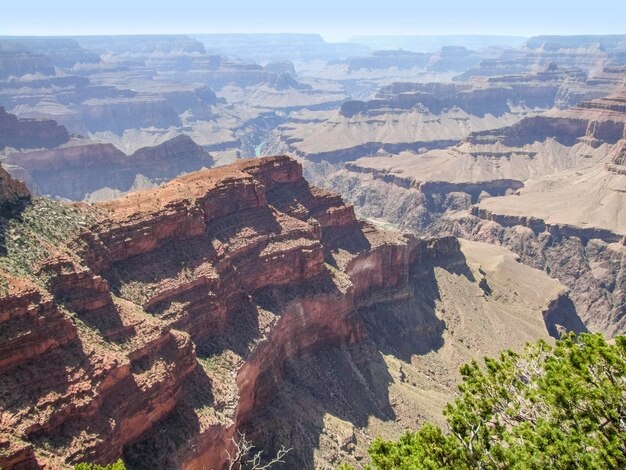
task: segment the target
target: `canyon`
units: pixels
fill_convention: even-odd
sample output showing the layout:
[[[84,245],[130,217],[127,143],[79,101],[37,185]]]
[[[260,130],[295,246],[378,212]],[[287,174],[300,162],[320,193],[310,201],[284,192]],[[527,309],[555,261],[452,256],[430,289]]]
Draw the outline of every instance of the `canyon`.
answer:
[[[242,431],[267,452],[281,444],[294,449],[287,458],[288,465],[336,464],[341,459],[362,460],[370,434],[390,434],[416,421],[415,406],[421,416],[437,417],[432,403],[444,403],[452,394],[458,365],[478,350],[491,352],[563,329],[575,329],[583,325],[568,303],[568,290],[541,272],[518,263],[514,255],[505,249],[448,237],[420,239],[357,220],[352,209],[335,194],[307,185],[299,163],[287,157],[266,157],[188,174],[154,189],[134,192],[116,200],[95,205],[59,203],[36,197],[19,209],[22,215],[3,222],[7,255],[0,260],[2,273],[2,431],[0,464],[6,468],[60,467],[83,460],[106,463],[122,456],[132,468],[217,468],[225,462],[230,438]],[[4,197],[4,204],[16,206],[25,196],[23,185],[11,182],[19,191]]]
[[[565,332],[601,332],[610,337],[626,333],[626,36],[364,36],[333,44],[314,34],[216,34],[131,35],[0,38],[0,469],[65,469],[84,461],[105,465],[122,458],[127,468],[224,469],[242,434],[268,459],[285,446],[284,468],[335,468],[344,462],[361,469],[370,461],[366,450],[377,436],[392,440],[427,421],[443,424],[442,409],[457,396],[461,364],[542,338],[550,342]]]
[[[623,224],[624,182],[623,159],[626,115],[624,87],[613,95],[584,102],[565,110],[553,110],[538,116],[526,117],[509,127],[471,133],[463,142],[445,149],[420,153],[405,152],[389,157],[363,157],[320,179],[321,183],[338,191],[358,206],[361,215],[385,220],[422,233],[455,235],[505,246],[518,253],[525,262],[550,274],[572,289],[572,298],[581,317],[590,328],[613,335],[624,331],[624,290],[623,277],[625,228]]]

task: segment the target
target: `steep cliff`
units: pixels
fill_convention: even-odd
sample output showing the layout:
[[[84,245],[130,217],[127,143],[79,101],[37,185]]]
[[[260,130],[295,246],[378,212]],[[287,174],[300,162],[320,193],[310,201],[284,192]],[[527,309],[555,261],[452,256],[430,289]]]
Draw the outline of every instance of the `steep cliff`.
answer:
[[[30,195],[25,185],[11,177],[6,171],[0,167],[0,214],[5,217],[15,212],[18,207],[22,205],[24,201],[30,200]]]
[[[74,139],[67,145],[48,150],[13,153],[8,155],[5,162],[15,176],[25,180],[34,193],[61,197],[73,200],[82,200],[88,197],[93,200],[105,198],[107,192],[120,194],[133,189],[144,180],[144,184],[158,184],[181,174],[212,166],[214,162],[209,154],[186,135],[179,135],[155,146],[142,148],[128,156],[109,143],[101,143],[80,139]]]
[[[453,394],[457,365],[478,351],[493,352],[543,335],[577,318],[560,306],[568,296],[563,286],[540,272],[519,264],[506,249],[464,244],[451,237],[422,240],[360,222],[338,195],[307,185],[300,164],[286,157],[269,157],[184,175],[153,190],[136,192],[101,205],[65,205],[39,198],[6,225],[7,255],[0,257],[2,345],[0,349],[0,464],[5,468],[63,468],[82,460],[105,463],[122,456],[131,468],[220,468],[226,460],[231,438],[244,431],[267,454],[282,443],[291,448],[289,466],[331,465],[341,459],[362,460],[370,434],[395,435],[424,415],[436,419],[443,403]]]
[[[19,119],[14,115],[6,112],[4,108],[0,106],[0,150],[5,147],[26,148],[51,148],[62,144],[68,141],[70,137],[68,131],[63,126],[59,126],[55,121],[51,120]]]
[[[538,116],[527,117],[509,127],[473,133],[462,143],[446,149],[359,159],[330,174],[320,174],[316,167],[308,165],[313,180],[339,192],[356,205],[362,215],[387,221],[412,230],[439,235],[449,234],[506,246],[519,254],[522,260],[537,268],[542,269],[568,286],[576,309],[588,327],[611,335],[623,332],[626,326],[624,313],[623,242],[626,231],[624,215],[626,208],[624,159],[626,111],[623,86],[610,96],[583,102],[567,110],[553,110]]]
[[[468,83],[394,83],[380,88],[372,100],[349,100],[342,103],[339,111],[321,122],[306,122],[294,119],[278,127],[277,134],[285,149],[299,156],[315,162],[325,161],[335,164],[378,153],[397,154],[404,151],[415,153],[452,146],[470,136],[495,135],[499,130],[513,128],[518,121],[528,129],[528,135],[536,135],[540,140],[554,132],[549,125],[555,122],[538,114],[554,108],[567,108],[582,100],[608,95],[623,84],[623,74],[609,72],[590,79],[579,69],[553,66],[537,72],[475,80]],[[511,145],[516,145],[511,137]]]
[[[87,129],[92,132],[110,131],[120,135],[126,129],[149,127],[165,128],[180,125],[180,118],[165,98],[157,96],[139,95],[129,98],[124,97],[103,99],[94,98],[83,101],[80,106],[81,119]]]
[[[11,76],[18,77],[28,74],[40,73],[46,75],[55,75],[55,70],[50,58],[42,54],[27,49],[24,45],[12,40],[4,40],[0,42],[0,80]]]

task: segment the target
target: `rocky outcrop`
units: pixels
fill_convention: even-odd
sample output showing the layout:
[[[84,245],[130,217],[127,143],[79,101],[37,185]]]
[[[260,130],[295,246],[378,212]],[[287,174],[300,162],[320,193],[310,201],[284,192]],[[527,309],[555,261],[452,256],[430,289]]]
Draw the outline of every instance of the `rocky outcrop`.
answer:
[[[51,148],[62,144],[68,141],[70,137],[68,131],[63,126],[59,126],[55,121],[49,120],[19,119],[14,115],[6,112],[4,108],[0,106],[0,149],[7,147],[22,148],[26,149],[33,148]]]
[[[498,76],[469,83],[446,84],[442,83],[395,83],[381,88],[374,99],[366,102],[357,101],[345,103],[341,112],[349,117],[359,112],[374,116],[389,112],[398,112],[420,106],[435,114],[441,114],[443,110],[457,107],[472,115],[483,116],[487,113],[498,116],[520,106],[532,109],[550,109],[555,105],[561,108],[572,107],[580,102],[609,94],[621,86],[623,74],[608,71],[589,79],[583,70],[576,68],[559,67],[552,62],[539,72]]]
[[[197,367],[188,335],[173,331],[166,325],[138,314],[135,306],[113,299],[106,281],[58,250],[56,255],[41,262],[36,269],[40,272],[31,280],[0,271],[0,320],[3,338],[0,359],[2,427],[0,431],[0,464],[5,468],[63,468],[79,460],[114,461],[128,440],[137,437],[172,409],[181,393],[181,382]],[[13,231],[11,248],[0,260],[3,269],[13,270],[16,235]],[[42,442],[52,438],[56,452],[42,451]],[[25,214],[25,223],[34,223]]]
[[[307,185],[300,164],[286,157],[267,157],[185,175],[152,190],[137,192],[97,206],[47,206],[46,213],[58,211],[62,220],[80,220],[60,242],[52,244],[47,231],[34,241],[28,227],[36,221],[27,210],[21,222],[12,222],[8,255],[0,260],[5,289],[0,299],[6,346],[0,349],[0,393],[2,466],[11,469],[23,466],[60,468],[82,460],[105,463],[122,456],[131,466],[141,468],[220,468],[225,462],[230,438],[244,431],[268,453],[278,444],[267,434],[277,422],[274,399],[292,388],[294,364],[320,352],[363,349],[380,370],[373,375],[361,375],[365,393],[378,404],[371,414],[393,422],[379,358],[372,351],[395,336],[394,354],[408,361],[411,356],[440,347],[445,322],[434,313],[438,283],[454,279],[461,272],[468,298],[477,298],[478,281],[470,271],[458,241],[452,237],[424,240],[380,230],[355,218],[353,209],[334,194]],[[525,324],[543,323],[541,305],[562,323],[569,317],[555,303],[558,286],[551,286],[522,317]],[[289,405],[281,417],[308,424],[285,441],[288,445],[320,435],[319,429],[306,416],[291,415]],[[19,258],[19,250],[42,251],[21,244],[20,225],[29,243],[48,248],[46,256]],[[314,467],[310,446],[290,458],[289,464]],[[13,267],[16,262],[27,263],[28,276]]]
[[[68,145],[49,150],[42,150],[9,154],[5,163],[12,165],[9,169],[18,177],[22,177],[36,194],[46,194],[74,200],[82,200],[89,195],[105,188],[125,192],[134,188],[139,178],[147,179],[153,183],[163,182],[181,174],[212,166],[214,160],[187,135],[179,135],[156,146],[141,148],[128,157],[111,144],[99,143],[83,140],[73,141]]]
[[[0,370],[6,370],[34,359],[45,355],[49,350],[70,344],[77,339],[76,331],[69,319],[65,317],[48,293],[44,293],[35,285],[7,275],[3,271],[2,276],[3,283],[2,310],[0,321],[3,330],[2,346],[0,350]]]
[[[572,142],[564,136],[577,132],[577,126],[586,125],[576,117],[562,121],[551,120],[552,116],[536,115],[553,108],[566,109],[582,99],[595,98],[606,95],[621,87],[623,76],[618,73],[607,72],[590,79],[578,68],[562,68],[551,63],[541,71],[477,80],[466,83],[415,83],[399,82],[383,86],[371,100],[349,100],[342,103],[338,113],[321,122],[288,121],[276,130],[284,146],[295,155],[317,162],[324,161],[335,164],[379,153],[395,154],[445,148],[467,139],[485,141],[506,129],[506,145],[523,147],[523,140],[535,135],[539,141],[556,134],[562,135],[567,146]],[[620,129],[606,126],[593,131],[599,135],[616,135]],[[517,127],[511,126],[523,119]]]
[[[426,169],[432,160],[424,154],[415,154],[403,153],[396,157],[363,158],[346,164],[338,170],[325,174],[319,172],[314,165],[307,165],[307,174],[310,179],[325,187],[338,192],[355,205],[360,216],[388,221],[403,229],[421,232],[428,230],[439,217],[449,211],[469,210],[473,205],[485,198],[510,194],[523,187],[523,182],[518,179],[495,177],[496,175],[473,179],[461,177],[447,181],[445,172],[430,176],[427,170],[422,174],[413,175],[406,171],[394,168],[393,163],[406,161],[409,165],[419,161]],[[442,170],[441,157],[434,155],[432,161],[438,170]],[[458,163],[458,155],[453,160]]]
[[[6,171],[0,167],[0,211],[2,217],[6,217],[18,211],[30,198],[30,194],[25,185],[11,177]]]
[[[50,283],[49,293],[26,280],[2,274],[3,286],[6,290],[0,298],[3,332],[0,372],[2,379],[2,410],[3,424],[0,441],[9,442],[9,452],[3,452],[0,459],[3,468],[39,468],[42,464],[58,469],[80,459],[107,461],[114,460],[126,442],[141,435],[152,423],[170,411],[181,392],[181,382],[196,366],[191,343],[186,335],[171,331],[163,325],[141,319],[129,306],[113,302],[105,281],[84,268],[79,268],[70,260],[59,259],[42,267]],[[40,453],[41,440],[53,437],[57,451]],[[78,322],[67,315],[68,310],[82,318]],[[36,458],[32,451],[33,447],[39,450]],[[103,339],[94,340],[94,334]]]
[[[166,99],[156,96],[136,96],[131,98],[101,99],[94,98],[82,102],[80,108],[82,122],[91,132],[108,131],[120,134],[127,129],[147,127],[167,128],[180,125],[180,119],[178,115],[169,105]]]
[[[471,143],[475,143],[500,141],[505,145],[511,147],[522,147],[527,144],[551,138],[564,145],[571,146],[583,139],[592,145],[597,146],[603,142],[614,144],[620,140],[626,138],[625,130],[626,116],[626,92],[622,89],[610,96],[580,103],[569,110],[531,117],[527,117],[510,127],[489,131],[472,133],[467,140]]]
[[[439,231],[507,247],[518,254],[522,261],[536,268],[544,270],[570,288],[570,298],[576,311],[587,327],[593,331],[601,331],[610,336],[624,333],[626,326],[626,316],[624,311],[626,286],[623,267],[626,260],[626,254],[623,244],[623,236],[606,230],[544,224],[543,220],[522,220],[511,217],[498,217],[490,216],[480,209],[475,209],[476,216],[460,217],[455,220],[444,220]]]
[[[362,158],[328,174],[317,175],[314,165],[309,166],[312,179],[342,194],[356,205],[360,214],[424,233],[439,235],[449,234],[504,246],[519,254],[521,260],[559,280],[571,290],[568,298],[588,328],[614,335],[624,331],[622,263],[625,229],[621,215],[626,205],[624,194],[624,162],[625,122],[624,93],[622,88],[612,95],[584,102],[568,110],[551,111],[539,116],[527,117],[509,127],[490,131],[472,133],[465,142],[452,148],[418,154],[406,153],[395,156]]]
[[[381,88],[377,95],[377,99],[366,102],[345,102],[340,111],[345,117],[350,117],[357,113],[366,113],[370,116],[376,116],[392,110],[406,110],[420,106],[434,114],[441,114],[443,110],[457,107],[470,114],[484,117],[487,113],[498,116],[511,111],[511,106],[522,105],[531,108],[549,108],[553,105],[558,88],[556,83],[519,86],[505,86],[482,88],[476,88],[466,85],[432,83],[428,84],[408,83],[397,83]]]

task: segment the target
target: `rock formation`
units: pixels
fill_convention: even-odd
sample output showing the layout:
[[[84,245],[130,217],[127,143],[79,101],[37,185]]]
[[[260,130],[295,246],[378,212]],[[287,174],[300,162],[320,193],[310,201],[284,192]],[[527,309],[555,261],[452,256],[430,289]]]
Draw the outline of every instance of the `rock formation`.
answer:
[[[621,273],[624,253],[623,242],[626,231],[622,215],[625,207],[623,157],[626,115],[624,92],[622,88],[611,96],[584,102],[568,110],[554,110],[538,116],[526,117],[514,125],[500,129],[473,133],[462,143],[450,148],[419,154],[406,153],[390,157],[362,158],[321,180],[356,203],[363,215],[398,223],[403,227],[435,234],[450,234],[507,246],[532,266],[545,270],[572,289],[571,297],[578,312],[589,328],[614,334],[624,331],[624,287]]]
[[[611,335],[625,331],[624,225],[626,153],[623,37],[537,37],[517,49],[481,48],[522,41],[518,38],[439,38],[436,44],[415,37],[406,44],[431,44],[424,50],[371,52],[356,44],[328,44],[316,35],[149,35],[64,38],[0,38],[0,102],[11,114],[0,108],[0,385],[0,468],[67,468],[82,460],[105,464],[122,457],[130,468],[222,468],[240,432],[268,457],[282,445],[294,449],[287,455],[287,468],[334,468],[344,460],[360,467],[367,462],[366,449],[374,436],[393,438],[427,420],[441,422],[441,408],[455,395],[459,365],[481,355],[519,348],[529,340],[589,329]],[[295,155],[247,160],[269,152]]]
[[[106,188],[122,193],[136,187],[137,178],[144,178],[156,185],[181,174],[213,166],[213,161],[210,155],[186,135],[179,135],[156,146],[140,148],[129,157],[111,144],[75,139],[68,144],[54,149],[12,153],[7,156],[5,163],[9,169],[15,176],[24,180],[35,193],[60,197],[75,200],[81,200]]]
[[[23,201],[30,199],[30,194],[24,184],[12,178],[4,169],[0,168],[0,211],[3,215],[13,213],[17,207],[21,205]]]
[[[281,33],[277,34],[270,34],[247,33],[241,34],[233,33],[231,34],[211,34],[193,35],[209,50],[215,50],[224,55],[240,57],[248,61],[260,63],[293,60],[309,62],[313,61],[337,59],[362,55],[368,52],[368,48],[362,45],[353,43],[328,43],[318,34]]]
[[[0,44],[0,79],[16,76],[18,77],[27,74],[31,74],[42,73],[48,75],[54,75],[55,71],[54,67],[50,59],[42,54],[38,54],[29,50],[22,45],[14,41],[2,41]]]
[[[486,59],[477,66],[458,76],[461,81],[478,76],[497,76],[521,73],[555,64],[559,66],[580,68],[593,75],[597,70],[601,70],[605,65],[623,65],[626,58],[626,35],[609,35],[603,36],[582,35],[578,36],[538,36],[530,38],[523,46],[517,49],[508,49],[503,51],[500,56],[492,59]]]
[[[556,331],[554,320],[569,327],[577,318],[567,306],[567,290],[544,274],[516,262],[508,250],[444,237],[424,241],[357,221],[352,209],[336,195],[308,185],[302,176],[302,166],[288,157],[267,157],[185,175],[152,190],[138,192],[96,206],[63,204],[39,198],[6,225],[7,255],[0,257],[2,346],[0,350],[0,464],[4,468],[60,468],[84,460],[107,463],[121,456],[134,468],[218,468],[225,462],[230,438],[243,431],[267,453],[282,443],[295,449],[289,454],[289,466],[333,465],[340,459],[363,459],[368,432],[396,435],[422,413],[432,418],[453,392],[457,365],[478,351],[490,352]],[[314,455],[315,442],[322,453]]]
[[[461,72],[479,64],[484,54],[469,50],[464,47],[444,46],[436,53],[413,52],[406,50],[388,50],[374,51],[370,56],[358,57],[352,57],[346,60],[348,71],[371,70],[382,70],[394,67],[400,69],[415,69],[423,71],[446,72]]]
[[[286,150],[315,162],[325,161],[333,163],[343,162],[382,151],[393,154],[405,151],[417,151],[452,146],[473,132],[485,132],[511,125],[526,116],[531,116],[558,106],[569,107],[578,99],[591,98],[606,95],[622,84],[623,74],[606,73],[597,79],[587,81],[584,73],[580,69],[549,67],[544,71],[459,84],[435,83],[395,83],[381,88],[373,100],[351,100],[343,102],[338,112],[320,123],[288,122],[278,128],[279,138]]]
[[[4,108],[0,106],[0,150],[5,147],[26,148],[49,148],[58,146],[68,141],[70,137],[67,130],[63,126],[59,126],[55,121],[49,120],[19,119],[14,115],[6,112]]]

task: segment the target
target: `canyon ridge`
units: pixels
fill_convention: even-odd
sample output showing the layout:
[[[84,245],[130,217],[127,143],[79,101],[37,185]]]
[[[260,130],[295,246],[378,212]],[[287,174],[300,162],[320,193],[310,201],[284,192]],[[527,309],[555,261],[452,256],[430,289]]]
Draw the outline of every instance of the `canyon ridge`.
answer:
[[[552,342],[566,332],[599,332],[609,339],[626,333],[626,35],[544,36],[356,36],[344,42],[328,42],[316,34],[213,34],[0,37],[0,469],[69,469],[82,462],[106,465],[122,459],[127,469],[226,469],[242,435],[268,460],[282,449],[290,449],[276,468],[336,468],[344,462],[360,469],[369,463],[368,448],[377,435],[391,440],[428,422],[444,426],[443,408],[459,394],[460,365],[538,340]]]

